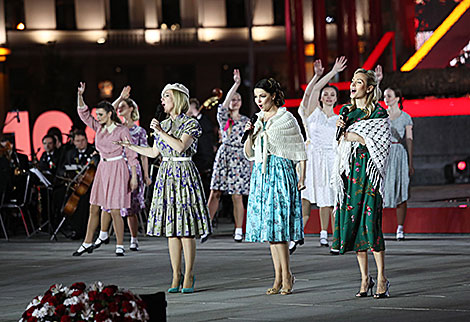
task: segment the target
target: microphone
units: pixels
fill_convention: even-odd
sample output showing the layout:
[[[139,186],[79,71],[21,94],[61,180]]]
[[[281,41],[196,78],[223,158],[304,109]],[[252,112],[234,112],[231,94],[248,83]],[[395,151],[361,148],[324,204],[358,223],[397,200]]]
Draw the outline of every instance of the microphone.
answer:
[[[336,139],[338,142],[341,136],[344,132],[346,128],[347,127],[337,127],[336,134]],[[341,115],[344,118],[342,118],[346,123],[347,115],[348,113],[349,115],[349,109],[346,107],[344,107],[342,112]]]
[[[245,131],[242,137],[241,142],[243,144],[244,144],[248,137],[253,131],[253,129],[251,129],[246,131]],[[258,115],[255,113],[250,119],[251,124],[254,125],[258,118]]]

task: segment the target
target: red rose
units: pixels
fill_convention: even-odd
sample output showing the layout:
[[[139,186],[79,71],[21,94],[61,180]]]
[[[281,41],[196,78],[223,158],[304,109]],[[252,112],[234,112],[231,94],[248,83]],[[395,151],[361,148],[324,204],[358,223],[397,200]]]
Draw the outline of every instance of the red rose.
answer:
[[[52,296],[46,292],[46,293],[42,299],[41,302],[43,304],[48,302],[50,297]]]
[[[88,295],[90,301],[95,301],[97,296],[97,291],[90,291],[89,290]]]
[[[66,309],[65,305],[61,304],[57,306],[55,310],[55,314],[58,316],[62,316],[64,313]]]
[[[110,302],[108,307],[110,312],[116,312],[120,309],[119,308],[118,304],[114,302]]]
[[[83,309],[83,305],[82,303],[78,303],[74,305],[72,305],[70,309],[71,313],[76,313],[82,310]]]
[[[66,315],[64,315],[63,317],[62,315],[60,322],[71,322],[71,320],[70,316]]]
[[[85,283],[81,282],[79,282],[72,284],[73,285],[69,288],[71,289],[78,290],[84,290],[86,287]]]
[[[58,300],[56,296],[51,296],[49,300],[48,301],[49,304],[55,306],[58,304]]]
[[[98,322],[104,322],[106,320],[108,315],[104,312],[102,312],[98,313],[95,317],[95,321]]]
[[[31,316],[34,311],[37,307],[38,306],[31,306],[25,313],[28,315],[26,316]]]
[[[83,293],[83,290],[77,290],[79,289],[75,290],[72,294],[72,296],[78,296]]]
[[[28,322],[37,322],[38,321],[36,317],[29,317],[27,321]]]
[[[117,291],[117,287],[113,285],[111,285],[106,287],[105,287],[102,292],[106,294],[107,296],[111,296]]]
[[[123,301],[122,304],[122,311],[126,313],[129,312],[131,312],[133,309],[133,307],[129,301]]]
[[[128,292],[124,292],[126,293],[123,293],[124,297],[128,300],[133,300],[134,298],[134,296]]]
[[[102,304],[98,302],[99,303],[95,303],[94,306],[95,313],[96,312],[102,311],[100,310],[103,308]]]

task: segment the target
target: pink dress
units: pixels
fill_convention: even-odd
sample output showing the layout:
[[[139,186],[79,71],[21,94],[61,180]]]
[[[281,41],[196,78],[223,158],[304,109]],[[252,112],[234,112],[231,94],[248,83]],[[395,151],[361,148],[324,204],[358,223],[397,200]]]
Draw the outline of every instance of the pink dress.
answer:
[[[92,187],[90,199],[90,204],[97,205],[105,209],[118,209],[130,207],[131,194],[129,182],[130,178],[127,162],[131,166],[135,166],[138,164],[137,153],[133,151],[115,144],[112,142],[126,140],[131,141],[130,133],[127,127],[122,125],[117,125],[110,134],[107,130],[102,128],[98,121],[91,115],[87,106],[80,108],[78,106],[78,113],[83,122],[96,132],[95,141],[95,146],[101,157],[101,161],[99,162]],[[104,159],[116,158],[121,157],[120,159],[109,161],[105,161]],[[123,158],[123,148],[128,162]]]

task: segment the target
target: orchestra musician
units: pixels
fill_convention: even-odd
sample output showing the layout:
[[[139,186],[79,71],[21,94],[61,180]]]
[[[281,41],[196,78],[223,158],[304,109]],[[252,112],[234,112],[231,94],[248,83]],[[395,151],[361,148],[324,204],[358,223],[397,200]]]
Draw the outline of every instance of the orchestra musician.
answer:
[[[51,176],[54,176],[56,172],[59,160],[59,155],[57,152],[55,142],[56,140],[54,136],[49,134],[47,134],[43,137],[42,141],[44,149],[45,150],[41,156],[40,161],[39,159],[38,167],[42,172]]]

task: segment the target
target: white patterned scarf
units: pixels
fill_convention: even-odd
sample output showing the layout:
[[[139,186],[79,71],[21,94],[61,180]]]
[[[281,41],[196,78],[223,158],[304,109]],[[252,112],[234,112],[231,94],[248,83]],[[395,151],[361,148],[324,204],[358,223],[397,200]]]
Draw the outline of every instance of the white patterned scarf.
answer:
[[[377,189],[383,198],[384,194],[386,169],[389,157],[390,143],[391,137],[390,122],[388,118],[381,118],[379,119],[367,119],[356,122],[349,126],[347,132],[353,132],[364,138],[365,144],[370,155],[366,168],[366,173],[368,178],[376,191]],[[344,184],[342,178],[343,174],[349,177],[352,157],[355,153],[360,144],[359,142],[351,142],[345,141],[343,135],[337,148],[333,172],[331,182],[335,192],[335,204],[341,206],[344,198]]]
[[[261,119],[265,112],[258,112],[258,117],[253,133],[253,140],[254,158],[248,158],[250,161],[263,162],[262,173],[266,172],[267,158],[268,154],[274,155],[291,160],[296,161],[307,160],[304,141],[297,121],[293,115],[287,111],[285,107],[281,107],[273,117],[267,121],[264,131]],[[260,143],[263,138],[263,144]]]

